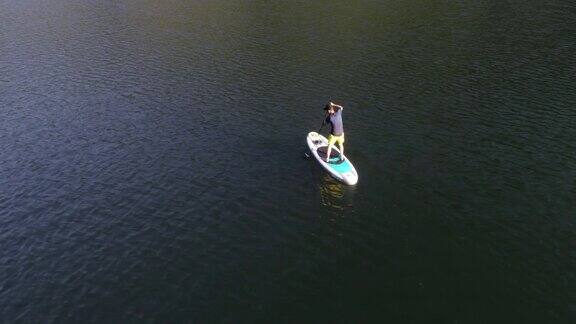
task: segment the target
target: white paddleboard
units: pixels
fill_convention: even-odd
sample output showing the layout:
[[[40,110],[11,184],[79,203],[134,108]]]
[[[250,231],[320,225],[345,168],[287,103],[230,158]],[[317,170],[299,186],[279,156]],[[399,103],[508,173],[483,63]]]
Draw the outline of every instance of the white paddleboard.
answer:
[[[353,185],[357,183],[358,179],[358,175],[352,163],[346,157],[344,161],[340,161],[340,154],[336,144],[333,146],[331,152],[331,156],[328,163],[326,163],[326,153],[328,146],[328,140],[322,135],[315,132],[310,132],[307,137],[307,143],[311,152],[316,159],[333,177],[342,182],[349,185]]]

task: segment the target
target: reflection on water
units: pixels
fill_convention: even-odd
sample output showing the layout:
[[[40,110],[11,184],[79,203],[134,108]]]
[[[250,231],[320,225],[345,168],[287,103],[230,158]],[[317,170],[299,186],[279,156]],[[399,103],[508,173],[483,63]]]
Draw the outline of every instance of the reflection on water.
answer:
[[[341,183],[336,180],[328,174],[324,174],[322,181],[319,182],[319,186],[321,201],[322,205],[333,208],[339,210],[344,210],[353,206],[353,199],[356,186],[348,186]]]

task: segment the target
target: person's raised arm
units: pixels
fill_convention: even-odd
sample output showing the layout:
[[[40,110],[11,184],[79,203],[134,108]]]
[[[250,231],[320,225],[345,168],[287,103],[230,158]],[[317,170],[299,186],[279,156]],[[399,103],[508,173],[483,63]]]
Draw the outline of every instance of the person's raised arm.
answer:
[[[330,102],[331,106],[335,107],[341,110],[343,110],[343,106],[335,104],[332,102]]]

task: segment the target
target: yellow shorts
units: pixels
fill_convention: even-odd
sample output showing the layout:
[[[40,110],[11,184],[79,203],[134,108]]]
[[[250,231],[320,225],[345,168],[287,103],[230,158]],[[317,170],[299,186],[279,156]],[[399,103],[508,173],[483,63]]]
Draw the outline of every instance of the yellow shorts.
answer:
[[[344,141],[344,134],[340,135],[342,136],[337,136],[330,134],[328,139],[329,145],[332,145],[337,142],[339,145],[343,145]]]

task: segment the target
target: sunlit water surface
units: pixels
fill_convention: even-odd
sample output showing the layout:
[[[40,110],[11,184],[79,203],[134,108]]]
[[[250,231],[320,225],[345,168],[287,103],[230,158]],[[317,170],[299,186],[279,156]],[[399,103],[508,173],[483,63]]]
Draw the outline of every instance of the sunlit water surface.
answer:
[[[3,321],[44,322],[296,322],[544,323],[576,321],[576,130],[576,30],[576,5],[569,1],[284,1],[52,1],[0,1],[0,317]],[[329,99],[343,104],[347,154],[360,173],[359,185],[350,188],[333,181],[313,160],[304,158],[306,133],[321,126],[322,107]]]

